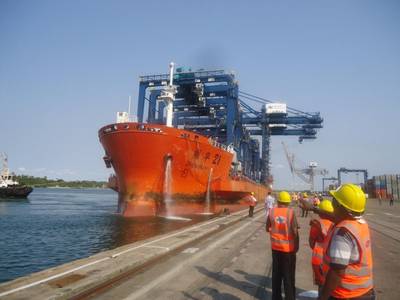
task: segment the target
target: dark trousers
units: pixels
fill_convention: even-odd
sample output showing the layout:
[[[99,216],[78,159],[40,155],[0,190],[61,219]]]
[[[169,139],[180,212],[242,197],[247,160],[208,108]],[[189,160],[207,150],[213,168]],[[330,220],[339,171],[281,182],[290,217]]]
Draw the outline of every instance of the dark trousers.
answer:
[[[280,251],[272,250],[272,257],[273,261],[272,272],[272,300],[282,300],[282,289],[281,291],[282,281],[284,285],[285,299],[288,300],[295,300],[295,279],[296,257],[296,252],[288,253],[282,252]]]
[[[254,206],[249,206],[249,217],[253,217],[254,211]]]

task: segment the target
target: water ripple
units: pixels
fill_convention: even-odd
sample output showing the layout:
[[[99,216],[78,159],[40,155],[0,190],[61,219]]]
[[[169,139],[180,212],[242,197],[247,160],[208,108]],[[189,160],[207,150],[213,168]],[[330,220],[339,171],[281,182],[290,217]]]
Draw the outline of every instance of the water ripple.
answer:
[[[116,214],[117,204],[117,194],[110,190],[80,189],[35,189],[28,200],[6,201],[0,201],[0,268],[0,282],[4,282],[9,280],[74,260],[92,255],[101,251],[107,250],[189,225],[199,220],[209,218],[205,216],[197,216],[190,222],[172,222],[164,219],[153,217],[134,219],[126,219]]]

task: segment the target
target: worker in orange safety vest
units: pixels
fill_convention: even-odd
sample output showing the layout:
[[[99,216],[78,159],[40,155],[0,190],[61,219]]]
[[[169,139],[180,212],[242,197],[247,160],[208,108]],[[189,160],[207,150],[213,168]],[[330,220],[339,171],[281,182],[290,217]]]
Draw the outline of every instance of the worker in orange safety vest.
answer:
[[[328,235],[328,243],[324,253],[324,273],[325,281],[319,299],[325,300],[328,299],[348,299],[371,300],[375,299],[375,294],[373,286],[373,266],[370,234],[368,224],[362,216],[365,210],[366,198],[364,193],[359,186],[352,184],[345,184],[340,186],[337,190],[330,192],[333,197],[332,203],[334,209],[335,225],[333,230]]]
[[[333,226],[332,217],[333,212],[333,208],[332,204],[330,200],[324,199],[318,206],[314,211],[319,215],[319,219],[314,219],[310,221],[310,225],[309,244],[312,250],[312,265],[314,282],[318,287],[319,292],[324,283],[323,268],[323,260],[324,248],[327,243],[326,241],[329,233]]]
[[[247,200],[249,204],[249,215],[247,216],[252,217],[253,217],[254,212],[254,208],[257,204],[257,200],[254,195],[254,192],[251,192],[250,195],[247,196]]]
[[[271,243],[273,264],[272,269],[272,300],[282,300],[281,290],[282,280],[284,284],[285,299],[290,300],[295,298],[295,278],[296,256],[299,246],[298,224],[295,213],[293,208],[289,207],[291,200],[290,194],[285,191],[279,192],[278,202],[278,206],[271,209],[266,224],[266,231],[270,233],[270,237]]]
[[[314,207],[318,207],[321,201],[320,200],[317,194],[314,194],[313,201],[313,203]]]

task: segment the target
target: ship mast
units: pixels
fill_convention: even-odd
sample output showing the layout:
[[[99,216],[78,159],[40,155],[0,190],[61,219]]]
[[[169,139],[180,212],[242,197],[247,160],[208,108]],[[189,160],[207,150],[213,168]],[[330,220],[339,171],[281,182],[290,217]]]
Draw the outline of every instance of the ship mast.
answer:
[[[164,100],[166,104],[166,126],[168,127],[172,127],[173,117],[173,101],[175,100],[176,88],[173,84],[174,67],[174,63],[172,61],[169,66],[169,84],[162,92],[159,98],[160,100]]]
[[[9,175],[8,162],[8,158],[6,153],[0,153],[0,159],[2,163],[2,169],[0,173],[1,176],[3,177],[7,177]]]

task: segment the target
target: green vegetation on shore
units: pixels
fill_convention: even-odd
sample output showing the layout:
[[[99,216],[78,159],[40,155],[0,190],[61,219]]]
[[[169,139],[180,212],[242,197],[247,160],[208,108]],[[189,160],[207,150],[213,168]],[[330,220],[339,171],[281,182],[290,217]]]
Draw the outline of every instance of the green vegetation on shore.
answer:
[[[49,179],[46,177],[38,177],[23,175],[16,175],[15,178],[20,184],[29,186],[34,187],[50,187],[57,188],[55,187],[66,188],[107,188],[107,182],[91,181],[84,180],[82,181],[65,181],[61,179]]]

